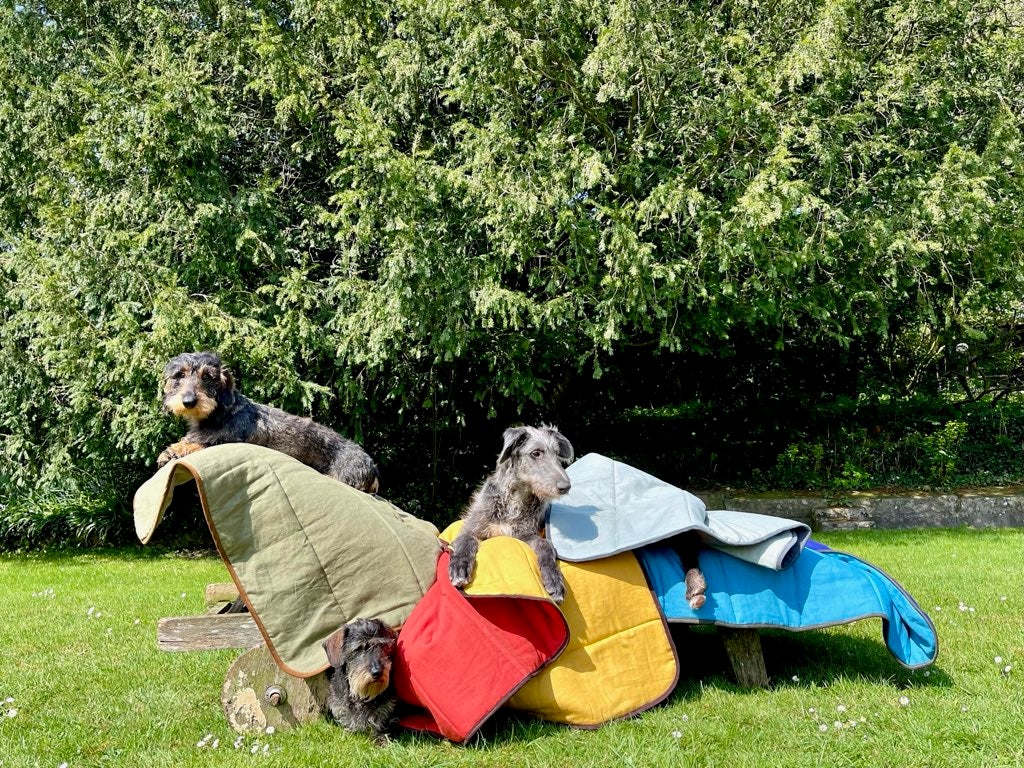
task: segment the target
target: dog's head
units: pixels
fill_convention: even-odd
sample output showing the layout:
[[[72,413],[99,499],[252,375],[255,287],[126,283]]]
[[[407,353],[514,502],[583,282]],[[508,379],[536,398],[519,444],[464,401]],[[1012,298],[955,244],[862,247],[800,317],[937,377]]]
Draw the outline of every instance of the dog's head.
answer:
[[[384,692],[389,686],[392,663],[396,648],[397,632],[383,620],[360,618],[348,623],[337,630],[322,643],[329,663],[335,670],[335,674],[345,675],[352,695],[364,701],[372,700]]]
[[[563,495],[571,489],[571,482],[564,469],[575,460],[574,449],[568,439],[553,426],[541,425],[540,427],[524,426],[508,428],[503,434],[503,447],[498,457],[497,466],[499,470],[512,467],[519,478],[529,484],[532,492],[540,498],[553,499]]]
[[[168,361],[163,372],[163,401],[165,409],[196,424],[206,419],[219,407],[228,407],[234,403],[234,381],[230,373],[216,353],[205,351],[180,354]]]

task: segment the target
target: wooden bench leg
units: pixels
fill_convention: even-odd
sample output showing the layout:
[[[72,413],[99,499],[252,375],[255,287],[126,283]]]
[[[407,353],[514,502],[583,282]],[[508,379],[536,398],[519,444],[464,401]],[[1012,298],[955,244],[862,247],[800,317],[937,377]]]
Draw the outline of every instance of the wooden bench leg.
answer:
[[[738,684],[743,688],[768,687],[768,678],[765,666],[760,638],[757,630],[720,627],[719,632],[723,639],[724,646]]]

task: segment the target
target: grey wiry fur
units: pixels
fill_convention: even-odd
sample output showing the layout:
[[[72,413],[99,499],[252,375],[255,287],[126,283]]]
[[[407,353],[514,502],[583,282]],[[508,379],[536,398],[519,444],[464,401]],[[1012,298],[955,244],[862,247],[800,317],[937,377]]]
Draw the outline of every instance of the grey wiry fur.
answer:
[[[479,541],[499,535],[513,536],[529,544],[536,554],[544,587],[556,602],[564,600],[565,588],[563,578],[557,564],[557,555],[551,543],[540,535],[551,501],[569,491],[571,484],[564,468],[574,461],[574,450],[568,439],[554,428],[543,425],[539,427],[518,427],[507,429],[503,436],[504,444],[495,468],[475,493],[463,515],[464,523],[459,535],[452,541],[449,574],[453,586],[460,588],[471,582]]]
[[[396,631],[380,619],[356,619],[342,627],[322,642],[331,667],[328,671],[329,687],[326,705],[329,716],[349,731],[383,734],[392,723],[396,700],[390,682],[390,675],[397,637]]]
[[[307,418],[295,416],[276,408],[251,401],[236,390],[233,377],[215,352],[199,352],[179,354],[168,362],[163,373],[165,409],[188,420],[190,430],[183,438],[163,451],[158,459],[159,466],[205,447],[227,443],[243,442],[264,446],[286,453],[322,473],[368,493],[378,491],[378,472],[375,463],[358,444]]]
[[[684,571],[685,597],[690,607],[696,610],[702,607],[706,602],[707,583],[702,571],[699,566],[699,551],[702,544],[698,533],[690,531],[679,535],[672,540]]]

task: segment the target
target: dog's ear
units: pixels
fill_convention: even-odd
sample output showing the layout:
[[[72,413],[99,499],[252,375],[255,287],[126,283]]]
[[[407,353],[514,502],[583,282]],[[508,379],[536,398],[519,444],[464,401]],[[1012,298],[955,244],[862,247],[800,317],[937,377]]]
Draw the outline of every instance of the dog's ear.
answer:
[[[342,666],[344,656],[343,651],[345,636],[345,626],[342,626],[323,641],[322,645],[328,658],[329,664],[333,667],[338,667]]]
[[[226,409],[233,407],[236,403],[235,382],[232,374],[228,368],[221,365],[219,369],[219,379],[216,398],[220,406]]]
[[[575,457],[573,447],[567,438],[555,428],[548,428],[555,440],[557,445],[558,457],[563,466],[567,466],[573,462]]]
[[[235,381],[231,372],[227,367],[221,366],[220,371],[220,375],[222,387],[222,390],[226,392],[233,392],[235,388]]]
[[[524,427],[513,427],[505,430],[503,434],[503,447],[499,455],[498,460],[499,465],[510,460],[515,450],[522,446],[528,436],[528,430]]]

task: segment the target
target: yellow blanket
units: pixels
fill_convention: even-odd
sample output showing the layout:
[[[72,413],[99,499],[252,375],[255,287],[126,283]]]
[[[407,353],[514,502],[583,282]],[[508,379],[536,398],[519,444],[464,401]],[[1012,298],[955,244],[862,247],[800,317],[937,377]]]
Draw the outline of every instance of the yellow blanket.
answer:
[[[546,720],[581,727],[595,727],[614,719],[636,714],[666,699],[678,680],[678,661],[668,627],[635,556],[630,552],[586,563],[559,562],[568,590],[561,609],[569,626],[570,640],[564,651],[524,685],[507,701],[509,706]],[[481,546],[472,582],[465,589],[467,595],[531,594],[539,580],[539,571],[532,550],[524,543],[511,539],[499,547]],[[458,521],[440,535],[451,542],[462,525]]]

